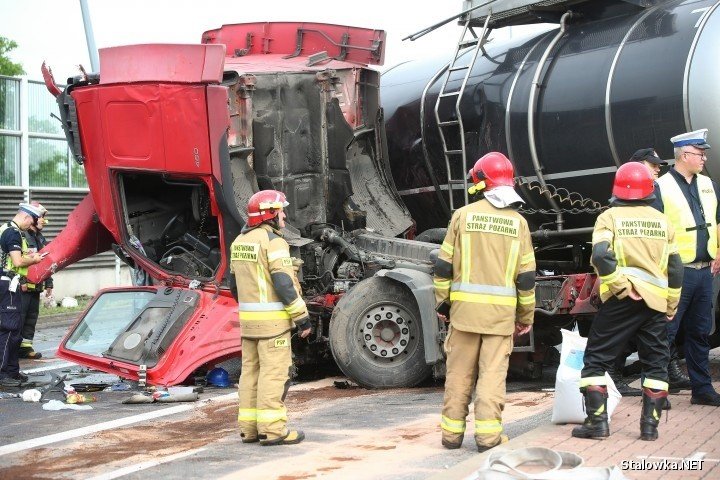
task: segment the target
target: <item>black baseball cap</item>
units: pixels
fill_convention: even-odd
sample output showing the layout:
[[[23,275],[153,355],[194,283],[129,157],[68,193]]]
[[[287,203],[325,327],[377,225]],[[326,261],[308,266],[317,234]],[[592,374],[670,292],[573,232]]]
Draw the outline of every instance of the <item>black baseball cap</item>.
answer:
[[[667,162],[658,157],[655,152],[655,148],[644,148],[636,151],[628,161],[629,162],[635,162],[646,161],[654,164],[663,166],[668,164]]]

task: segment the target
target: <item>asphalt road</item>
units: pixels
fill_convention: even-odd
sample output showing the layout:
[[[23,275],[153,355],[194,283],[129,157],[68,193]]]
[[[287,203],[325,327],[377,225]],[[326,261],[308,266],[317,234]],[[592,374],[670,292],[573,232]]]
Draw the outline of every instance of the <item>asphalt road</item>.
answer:
[[[149,474],[163,478],[274,478],[288,480],[311,478],[367,478],[420,479],[449,468],[477,454],[470,432],[462,449],[449,451],[440,446],[439,416],[443,391],[441,383],[431,383],[420,388],[377,391],[358,388],[336,388],[332,378],[297,384],[291,388],[287,403],[291,426],[305,430],[308,440],[296,446],[270,447],[241,443],[235,420],[237,406],[235,389],[207,388],[198,403],[127,405],[120,403],[133,392],[100,392],[90,411],[45,411],[39,403],[27,403],[14,398],[0,400],[0,478],[39,479],[71,478],[76,479],[146,478]],[[506,432],[515,437],[549,421],[552,398],[550,393],[542,390],[543,384],[511,382],[504,416]],[[50,378],[50,373],[62,372],[71,378],[70,382],[117,382],[117,377],[90,372],[51,357],[67,325],[45,325],[39,330],[36,345],[48,358],[22,364],[40,383]],[[61,393],[50,393],[48,398],[61,399]]]

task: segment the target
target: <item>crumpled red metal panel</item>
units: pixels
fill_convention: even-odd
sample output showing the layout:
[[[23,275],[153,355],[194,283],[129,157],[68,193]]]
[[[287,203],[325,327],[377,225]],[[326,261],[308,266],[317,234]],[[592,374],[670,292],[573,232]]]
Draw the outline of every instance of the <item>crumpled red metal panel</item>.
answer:
[[[384,61],[384,50],[386,34],[383,30],[377,30],[339,25],[319,23],[289,22],[265,22],[224,25],[218,29],[206,31],[202,37],[202,44],[226,44],[228,56],[244,56],[260,54],[279,54],[306,57],[327,51],[328,57],[364,65],[382,65]]]
[[[40,263],[29,267],[27,278],[34,283],[39,283],[56,272],[83,259],[110,249],[113,238],[111,234],[96,218],[96,209],[92,197],[88,194],[75,208],[68,217],[67,225],[50,244],[40,251],[47,254]]]
[[[222,79],[224,67],[225,45],[189,45],[167,44],[145,44],[114,47],[99,50],[101,79],[100,84],[143,82],[160,81],[178,83],[219,83]]]

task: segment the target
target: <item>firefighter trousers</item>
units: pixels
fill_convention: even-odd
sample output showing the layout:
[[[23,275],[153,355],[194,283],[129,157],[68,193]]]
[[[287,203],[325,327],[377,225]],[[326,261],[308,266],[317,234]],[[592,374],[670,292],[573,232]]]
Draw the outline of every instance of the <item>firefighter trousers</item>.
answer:
[[[464,436],[466,422],[473,391],[475,389],[474,413],[475,417],[475,439],[478,446],[493,446],[500,443],[503,430],[502,421],[502,413],[505,404],[506,382],[509,359],[513,346],[512,336],[487,335],[456,330],[451,326],[445,344],[447,357],[444,402],[441,423],[443,441],[453,444],[460,444]]]
[[[610,372],[619,353],[625,346],[629,340],[635,336],[645,384],[649,379],[651,384],[655,381],[668,383],[667,367],[669,360],[669,351],[667,339],[666,318],[665,314],[651,309],[642,301],[635,301],[628,297],[620,300],[613,296],[601,305],[591,325],[584,357],[584,367],[581,374],[581,378],[603,378],[606,371]],[[604,385],[603,379],[590,384]],[[649,388],[659,388],[654,385]]]
[[[0,378],[16,378],[19,373],[19,351],[21,340],[21,329],[22,325],[21,314],[21,301],[19,292],[9,292],[10,280],[0,279]]]
[[[287,415],[284,401],[290,382],[290,371],[292,360],[290,344],[291,334],[287,332],[276,337],[259,339],[242,338],[242,368],[239,386],[239,404],[238,421],[243,439],[253,439],[258,437],[262,440],[273,440],[287,436]]]

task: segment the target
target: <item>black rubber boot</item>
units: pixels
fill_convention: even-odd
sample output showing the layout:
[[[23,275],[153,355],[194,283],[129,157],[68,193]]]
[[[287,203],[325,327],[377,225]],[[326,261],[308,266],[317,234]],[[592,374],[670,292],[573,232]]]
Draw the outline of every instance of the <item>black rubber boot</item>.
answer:
[[[642,407],[642,412],[640,422],[641,440],[650,441],[655,441],[658,437],[658,432],[657,427],[660,420],[662,411],[668,395],[667,391],[643,388]]]
[[[607,410],[607,388],[604,386],[589,386],[582,389],[585,401],[585,409],[587,416],[583,424],[573,429],[572,436],[579,438],[604,438],[609,436],[609,430]]]
[[[691,383],[689,378],[683,371],[680,365],[678,352],[674,344],[670,344],[670,361],[668,366],[669,388],[670,391],[676,392],[680,390],[684,390],[691,389]]]

